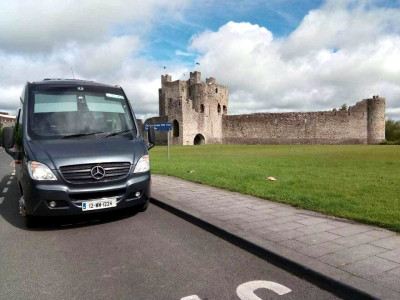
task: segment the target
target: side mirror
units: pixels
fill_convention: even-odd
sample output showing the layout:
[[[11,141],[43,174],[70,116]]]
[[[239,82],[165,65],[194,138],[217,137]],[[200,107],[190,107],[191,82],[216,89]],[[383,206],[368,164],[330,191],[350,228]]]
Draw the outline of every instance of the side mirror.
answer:
[[[4,127],[2,133],[2,147],[5,149],[9,149],[14,147],[14,139],[13,141],[14,135],[14,127]]]
[[[149,144],[148,149],[149,150],[154,147],[155,141],[155,130],[153,126],[149,126],[148,129],[148,140]]]
[[[4,127],[2,131],[2,146],[8,154],[14,158],[15,160],[16,155],[14,151],[10,148],[13,148],[14,146],[14,127]]]

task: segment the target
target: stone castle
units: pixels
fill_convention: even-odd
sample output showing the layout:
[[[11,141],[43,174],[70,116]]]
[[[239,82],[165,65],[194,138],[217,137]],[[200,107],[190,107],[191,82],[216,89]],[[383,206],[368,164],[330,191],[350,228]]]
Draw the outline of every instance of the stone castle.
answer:
[[[259,113],[239,115],[228,115],[229,92],[227,87],[216,82],[215,78],[211,77],[202,82],[200,72],[190,72],[190,80],[179,80],[173,81],[170,75],[161,75],[161,87],[159,91],[159,117],[149,118],[145,123],[171,122],[173,126],[170,142],[174,145],[223,144],[376,144],[385,140],[385,99],[375,96],[370,99],[365,99],[343,111],[296,112],[286,113]],[[157,142],[165,145],[167,137],[166,132],[157,132]]]

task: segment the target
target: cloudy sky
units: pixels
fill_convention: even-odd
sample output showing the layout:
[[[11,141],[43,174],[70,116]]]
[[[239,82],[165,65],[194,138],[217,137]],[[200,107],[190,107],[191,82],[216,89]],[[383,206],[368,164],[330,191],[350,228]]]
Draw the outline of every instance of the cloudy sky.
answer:
[[[88,79],[111,84],[120,84],[125,90],[138,116],[144,118],[158,114],[158,89],[160,85],[160,75],[167,72],[175,79],[187,79],[188,72],[195,70],[202,71],[202,77],[216,76],[217,81],[228,86],[230,91],[230,114],[262,112],[330,110],[345,103],[352,105],[359,100],[377,95],[387,98],[387,116],[400,121],[400,0],[372,0],[257,0],[249,1],[239,0],[197,1],[183,0],[43,1],[2,0],[0,4],[0,110],[15,113],[23,83],[47,78],[71,78],[71,68],[77,78]]]

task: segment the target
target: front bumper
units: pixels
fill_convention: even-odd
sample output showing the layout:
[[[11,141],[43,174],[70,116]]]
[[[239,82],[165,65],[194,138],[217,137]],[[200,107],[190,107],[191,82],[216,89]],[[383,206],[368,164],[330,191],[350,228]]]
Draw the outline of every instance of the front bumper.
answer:
[[[100,184],[78,185],[65,184],[59,181],[55,183],[47,182],[46,183],[26,178],[28,182],[24,189],[24,196],[26,213],[30,215],[41,216],[81,215],[99,212],[103,212],[141,205],[149,201],[151,194],[151,189],[150,184],[151,179],[150,172],[140,174],[134,174],[126,178],[122,181],[118,181]],[[86,211],[82,211],[82,201],[98,200],[104,197],[115,197],[117,200],[117,206],[98,210]],[[55,201],[58,205],[53,208],[49,206],[50,201]],[[136,192],[141,192],[139,197],[134,196]]]

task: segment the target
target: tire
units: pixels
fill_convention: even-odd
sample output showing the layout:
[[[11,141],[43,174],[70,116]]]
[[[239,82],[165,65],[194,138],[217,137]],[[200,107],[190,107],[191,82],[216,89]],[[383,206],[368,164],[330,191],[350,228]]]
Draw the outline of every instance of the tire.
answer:
[[[35,228],[36,227],[39,225],[38,218],[34,216],[30,215],[26,215],[24,218],[25,220],[25,224],[26,228],[31,229]]]
[[[139,212],[143,212],[146,211],[149,205],[149,201],[148,199],[145,203],[139,206],[138,205],[138,210]]]

